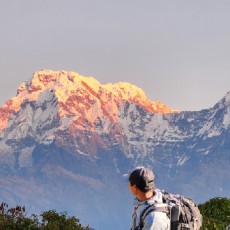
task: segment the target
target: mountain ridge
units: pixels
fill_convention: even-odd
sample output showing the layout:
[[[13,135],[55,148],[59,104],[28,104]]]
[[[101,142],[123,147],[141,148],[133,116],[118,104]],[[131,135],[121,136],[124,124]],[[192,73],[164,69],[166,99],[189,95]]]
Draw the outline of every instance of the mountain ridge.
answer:
[[[111,223],[115,225],[114,229],[127,229],[131,204],[126,202],[131,198],[126,186],[122,184],[120,176],[139,164],[153,168],[156,175],[156,186],[174,192],[184,194],[199,202],[204,201],[213,196],[226,196],[230,188],[229,183],[224,179],[230,175],[228,168],[230,161],[230,92],[211,108],[198,111],[181,111],[173,110],[161,103],[150,102],[141,89],[128,83],[122,83],[102,85],[95,79],[91,77],[84,77],[72,72],[43,70],[34,74],[33,78],[20,85],[16,96],[6,102],[4,106],[0,108],[0,123],[1,127],[0,140],[0,176],[0,187],[2,192],[0,196],[1,200],[19,201],[38,209],[44,204],[53,208],[69,210],[84,220],[86,224],[91,223],[98,229],[111,229]],[[114,213],[109,212],[112,206]]]

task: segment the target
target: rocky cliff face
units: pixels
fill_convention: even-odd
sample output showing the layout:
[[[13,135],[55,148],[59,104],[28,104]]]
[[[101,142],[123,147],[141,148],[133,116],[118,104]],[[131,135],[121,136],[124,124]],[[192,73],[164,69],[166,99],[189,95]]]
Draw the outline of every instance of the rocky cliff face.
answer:
[[[3,155],[6,149],[11,152],[16,151],[21,155],[20,151],[24,151],[25,148],[28,148],[28,144],[23,145],[23,141],[29,142],[30,151],[27,151],[27,161],[19,160],[19,168],[24,167],[31,166],[32,162],[29,158],[34,148],[39,144],[43,144],[47,145],[55,142],[59,145],[79,154],[86,154],[95,155],[99,146],[103,148],[107,149],[117,143],[120,145],[127,139],[126,134],[121,131],[124,121],[121,117],[127,118],[124,110],[127,106],[132,105],[134,112],[129,109],[128,113],[135,113],[136,106],[149,113],[170,113],[175,112],[159,102],[155,103],[147,99],[143,91],[135,86],[128,83],[124,83],[101,85],[98,81],[91,77],[84,77],[72,72],[64,72],[42,71],[34,74],[32,79],[22,84],[18,89],[17,96],[6,102],[1,111],[1,128],[0,126],[2,147],[1,151]],[[4,163],[9,166],[14,167],[12,158],[7,155]]]
[[[120,179],[121,174],[140,164],[146,165],[155,170],[157,186],[173,192],[181,193],[201,202],[205,201],[214,196],[227,196],[230,186],[226,178],[230,175],[229,171],[230,151],[230,97],[229,93],[211,109],[194,112],[182,112],[171,109],[161,103],[148,100],[143,91],[135,86],[128,83],[122,83],[102,85],[92,77],[84,77],[72,72],[58,72],[45,70],[34,74],[33,78],[25,82],[18,88],[17,95],[8,101],[0,110],[0,168],[1,177],[0,181],[1,199],[8,202],[17,202],[28,205],[31,209],[44,210],[51,208],[66,210],[76,215],[97,229],[127,229],[131,210],[131,198],[126,187]]]

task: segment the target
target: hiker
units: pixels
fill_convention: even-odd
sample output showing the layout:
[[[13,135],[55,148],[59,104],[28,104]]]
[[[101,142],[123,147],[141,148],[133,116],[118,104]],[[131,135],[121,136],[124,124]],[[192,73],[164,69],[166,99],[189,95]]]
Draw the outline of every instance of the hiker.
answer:
[[[124,174],[123,176],[129,183],[129,188],[131,193],[135,196],[134,205],[134,212],[132,218],[132,226],[131,230],[170,230],[170,219],[166,212],[157,212],[152,210],[146,213],[145,209],[149,208],[151,204],[163,204],[162,194],[159,190],[155,190],[154,175],[151,169],[143,167],[136,167],[132,172],[128,174]],[[142,213],[145,213],[145,216],[142,216]]]

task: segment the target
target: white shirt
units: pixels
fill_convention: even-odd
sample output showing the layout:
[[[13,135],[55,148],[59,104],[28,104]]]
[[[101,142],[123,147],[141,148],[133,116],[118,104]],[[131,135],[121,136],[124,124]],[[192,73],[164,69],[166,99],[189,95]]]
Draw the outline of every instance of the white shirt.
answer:
[[[154,211],[152,211],[145,217],[142,230],[170,230],[170,220],[166,213],[162,212]],[[134,214],[133,219],[133,223],[132,230],[137,230],[138,228],[135,229],[134,223],[137,225],[135,226],[139,226],[140,222],[140,219],[141,215],[145,208],[152,204],[159,203],[163,203],[162,198],[162,194],[159,190],[155,190],[155,195],[149,199],[145,201],[140,201],[136,198],[135,197],[134,204],[136,208],[136,221],[134,220],[135,216]]]

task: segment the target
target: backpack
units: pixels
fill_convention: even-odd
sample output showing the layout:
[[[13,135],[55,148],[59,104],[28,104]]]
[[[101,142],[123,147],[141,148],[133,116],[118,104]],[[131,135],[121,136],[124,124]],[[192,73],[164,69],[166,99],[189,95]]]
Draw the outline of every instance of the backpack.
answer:
[[[142,229],[144,225],[144,220],[147,215],[151,212],[153,211],[160,212],[164,212],[169,216],[170,220],[170,230],[199,230],[202,225],[202,216],[199,210],[197,205],[190,199],[186,197],[176,194],[168,193],[162,190],[160,190],[163,196],[163,203],[157,203],[150,205],[144,210],[143,211],[140,217],[140,222],[139,229]]]

